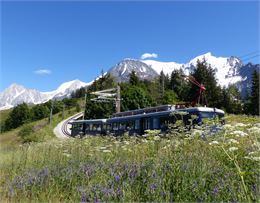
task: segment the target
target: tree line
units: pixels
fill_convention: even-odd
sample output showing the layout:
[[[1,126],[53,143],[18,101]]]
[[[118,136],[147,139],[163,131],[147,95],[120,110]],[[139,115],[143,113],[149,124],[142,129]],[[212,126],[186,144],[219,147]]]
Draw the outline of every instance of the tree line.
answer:
[[[52,108],[52,114],[56,114],[62,111],[65,106],[67,110],[75,106],[79,108],[77,101],[77,99],[73,98],[64,98],[63,100],[59,101],[55,100],[51,100],[45,103],[31,106],[28,106],[28,104],[24,103],[18,105],[12,109],[7,118],[2,124],[1,122],[1,132],[7,131],[18,127],[22,125],[30,122],[39,120],[45,118],[49,118],[50,114]]]
[[[169,75],[161,72],[159,76],[153,80],[140,80],[134,71],[130,74],[128,82],[120,83],[121,93],[121,111],[125,111],[166,104],[187,103],[193,101],[196,94],[199,91],[199,87],[185,80],[183,70],[175,70]],[[206,105],[210,107],[222,108],[226,113],[259,115],[259,72],[255,71],[253,74],[251,89],[251,93],[247,98],[242,99],[239,89],[234,85],[230,85],[227,87],[221,87],[217,82],[214,69],[204,60],[196,62],[198,63],[191,74],[199,83],[204,85],[206,89],[201,105]],[[87,98],[86,101],[86,107],[85,118],[88,119],[102,118],[111,116],[115,111],[115,102],[99,103],[90,100],[96,96],[90,94],[91,92],[116,87],[115,79],[109,74],[103,76],[94,82],[86,91]]]
[[[66,98],[61,101],[49,101],[43,104],[35,105],[31,107],[24,103],[14,107],[5,122],[1,124],[1,131],[9,130],[20,126],[26,123],[48,117],[52,108],[54,114],[62,111],[64,104],[68,108],[75,107],[80,108],[77,102],[77,98],[84,98],[86,95],[85,108],[85,119],[90,119],[105,118],[111,116],[115,111],[115,101],[108,101],[104,103],[93,102],[91,99],[95,98],[92,92],[113,88],[120,84],[121,92],[121,111],[125,111],[166,104],[187,103],[191,102],[199,88],[195,85],[184,79],[182,70],[175,70],[169,75],[161,72],[159,76],[152,80],[140,80],[134,71],[130,74],[128,82],[117,84],[114,78],[109,74],[103,75],[94,81],[91,85],[86,88],[82,87],[71,94],[70,98]],[[237,87],[233,85],[226,87],[222,87],[218,85],[215,75],[215,70],[204,60],[198,61],[196,66],[191,74],[198,82],[206,87],[204,99],[200,104],[223,109],[226,113],[259,115],[259,72],[254,71],[252,81],[250,94],[243,100]]]

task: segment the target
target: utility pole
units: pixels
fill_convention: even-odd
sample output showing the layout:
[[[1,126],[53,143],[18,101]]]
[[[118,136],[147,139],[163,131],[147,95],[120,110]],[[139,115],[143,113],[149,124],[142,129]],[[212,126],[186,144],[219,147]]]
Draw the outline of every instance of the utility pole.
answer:
[[[65,104],[63,104],[62,119],[63,120],[64,120],[65,114]]]
[[[87,94],[85,92],[84,103],[85,104],[84,107],[83,119],[84,121],[86,109],[86,102]]]
[[[49,120],[49,124],[51,125],[52,120],[53,108],[53,100],[51,100],[51,108]]]
[[[117,85],[117,89],[116,100],[116,113],[120,113],[121,105],[120,91],[120,87],[118,83]]]

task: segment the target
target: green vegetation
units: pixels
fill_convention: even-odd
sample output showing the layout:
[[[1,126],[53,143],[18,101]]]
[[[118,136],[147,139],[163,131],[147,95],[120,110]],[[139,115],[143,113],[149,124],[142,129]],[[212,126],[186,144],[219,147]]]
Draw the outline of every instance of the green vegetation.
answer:
[[[227,123],[222,130],[212,135],[212,129],[208,129],[207,126],[176,135],[174,132],[161,136],[158,131],[148,131],[144,136],[136,137],[123,136],[119,137],[105,136],[89,136],[84,139],[71,139],[59,140],[55,138],[49,139],[44,142],[18,145],[18,140],[15,148],[13,145],[11,149],[1,148],[1,157],[0,161],[1,175],[0,195],[1,201],[22,202],[71,201],[75,202],[112,201],[120,202],[125,201],[154,201],[158,202],[181,201],[193,202],[198,201],[208,202],[233,201],[247,202],[252,201],[259,201],[258,190],[260,151],[259,139],[260,128],[259,117],[237,116],[227,116]],[[48,127],[46,126],[42,130],[48,135]],[[55,122],[61,119],[59,115],[55,115]],[[5,133],[1,138],[9,135]],[[36,132],[41,134],[41,129]]]
[[[199,87],[185,80],[183,76],[184,74],[182,70],[174,70],[169,77],[162,72],[160,73],[159,77],[151,81],[143,80],[145,81],[140,80],[134,71],[129,75],[129,82],[124,83],[120,83],[122,101],[121,110],[124,111],[153,106],[167,104],[184,103],[189,103],[195,99],[199,89]],[[259,115],[259,73],[254,72],[253,76],[251,94],[246,100],[242,100],[238,89],[234,85],[222,88],[218,85],[215,76],[215,71],[204,61],[198,61],[197,65],[191,75],[201,84],[202,84],[206,87],[205,96],[201,98],[200,104],[223,109],[226,113]],[[94,91],[98,91],[114,87],[115,89],[116,85],[112,76],[108,74],[98,79],[86,90],[87,95],[85,118],[89,119],[98,118],[102,118],[110,116],[115,110],[114,102],[102,103],[101,105],[90,100],[96,96],[89,94]],[[74,95],[83,95],[82,90],[78,90],[80,91]]]
[[[11,110],[1,112],[1,118],[0,120],[1,130],[0,132],[4,132],[9,130],[14,129],[24,124],[29,124],[30,122],[40,120],[44,118],[49,118],[51,110],[52,108],[52,114],[56,114],[64,110],[69,109],[76,107],[79,112],[80,110],[80,105],[81,101],[79,99],[73,98],[65,98],[61,101],[49,101],[45,103],[31,106],[29,106],[25,103],[18,105]]]
[[[1,202],[44,202],[48,201],[57,202],[79,201],[84,202],[105,201],[124,202],[122,201],[151,202],[192,202],[196,201],[211,202],[230,202],[237,201],[242,202],[259,201],[259,177],[260,147],[259,139],[260,129],[259,117],[240,115],[229,115],[226,119],[227,123],[224,127],[216,126],[214,120],[205,120],[203,125],[187,130],[177,120],[177,125],[170,126],[171,131],[167,134],[160,134],[160,131],[147,131],[145,135],[136,137],[126,135],[118,137],[108,136],[87,136],[83,139],[70,139],[58,140],[53,133],[53,129],[63,118],[71,116],[80,110],[85,103],[83,97],[86,93],[86,107],[85,118],[98,118],[107,117],[114,112],[114,102],[97,103],[91,102],[91,92],[116,87],[113,77],[108,74],[95,81],[86,91],[84,87],[72,94],[72,98],[29,107],[25,104],[19,105],[12,110],[1,113],[1,130],[6,130],[0,137],[0,192]],[[197,89],[181,77],[182,71],[174,71],[170,77],[161,72],[160,77],[152,81],[140,81],[134,72],[130,75],[130,82],[119,84],[122,91],[122,110],[128,110],[170,103],[191,101]],[[214,91],[207,91],[208,103],[216,107],[225,108],[227,112],[258,114],[255,104],[259,101],[257,85],[257,73],[254,73],[251,93],[245,106],[241,100],[238,90],[233,86],[223,89],[218,87],[214,77],[214,71],[204,62],[199,63],[193,74],[199,82]],[[50,125],[48,117],[52,106],[54,116]]]

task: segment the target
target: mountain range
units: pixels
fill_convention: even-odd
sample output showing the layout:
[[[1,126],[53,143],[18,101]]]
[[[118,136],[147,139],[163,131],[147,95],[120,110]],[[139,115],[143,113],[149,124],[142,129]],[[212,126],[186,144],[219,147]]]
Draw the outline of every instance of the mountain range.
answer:
[[[254,70],[260,70],[260,65],[249,63],[245,64],[237,57],[232,56],[230,57],[216,57],[209,52],[194,58],[187,63],[166,62],[162,62],[154,60],[141,60],[128,58],[124,59],[109,69],[107,73],[113,75],[117,82],[123,82],[128,81],[130,73],[134,70],[140,79],[145,79],[150,80],[158,76],[161,71],[170,75],[172,71],[182,69],[186,75],[191,74],[196,66],[198,60],[204,60],[215,69],[218,84],[222,86],[227,86],[231,84],[235,84],[241,92],[241,96],[245,96],[251,84],[251,77]],[[23,102],[30,104],[36,104],[43,103],[51,99],[59,99],[70,96],[72,92],[82,87],[85,87],[89,85],[94,81],[87,83],[78,80],[74,80],[61,84],[56,90],[49,92],[42,92],[32,89],[28,89],[20,85],[13,84],[3,91],[0,95],[0,110],[11,108]]]

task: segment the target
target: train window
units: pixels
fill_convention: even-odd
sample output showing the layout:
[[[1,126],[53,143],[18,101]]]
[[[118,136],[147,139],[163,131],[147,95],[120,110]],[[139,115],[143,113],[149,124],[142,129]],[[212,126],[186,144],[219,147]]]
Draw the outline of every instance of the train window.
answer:
[[[97,131],[101,131],[101,124],[97,124]]]
[[[86,124],[86,131],[89,131],[90,129],[90,125],[88,124]]]
[[[96,124],[93,124],[92,129],[94,131],[96,131],[97,127]]]
[[[127,130],[131,130],[134,129],[134,125],[133,121],[130,121],[126,123],[126,128]]]
[[[78,129],[78,130],[82,129],[83,125],[81,124],[73,124],[73,128],[72,126],[73,129]]]
[[[153,118],[153,127],[154,129],[158,129],[159,127],[159,123],[158,118]]]
[[[118,130],[118,123],[113,123],[113,130]]]
[[[106,126],[106,130],[111,130],[112,128],[111,124],[107,124]]]
[[[135,120],[135,128],[137,131],[140,127],[140,121],[139,120]]]
[[[167,117],[161,117],[160,120],[160,128],[163,129],[167,128],[167,127],[169,123],[169,118]]]
[[[120,130],[125,130],[126,126],[126,123],[120,123],[120,128],[119,126]]]
[[[145,118],[144,121],[144,129],[150,129],[150,122],[148,118]]]

